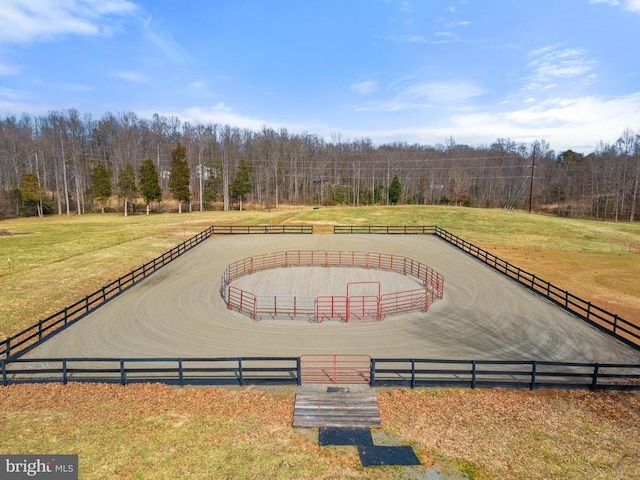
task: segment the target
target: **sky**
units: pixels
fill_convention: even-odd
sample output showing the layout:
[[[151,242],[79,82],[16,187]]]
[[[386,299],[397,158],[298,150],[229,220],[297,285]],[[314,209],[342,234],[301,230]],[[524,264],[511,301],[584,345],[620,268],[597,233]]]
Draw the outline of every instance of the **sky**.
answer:
[[[133,112],[148,120],[155,113],[193,123],[215,123],[258,131],[265,127],[317,135],[329,141],[370,139],[375,145],[397,142],[431,145],[454,143],[487,147],[501,137],[524,143],[545,139],[557,153],[569,149],[588,154],[601,142],[613,144],[626,128],[640,134],[640,0],[119,0],[0,0],[0,115],[44,115],[53,110],[77,109],[98,119],[106,113]]]

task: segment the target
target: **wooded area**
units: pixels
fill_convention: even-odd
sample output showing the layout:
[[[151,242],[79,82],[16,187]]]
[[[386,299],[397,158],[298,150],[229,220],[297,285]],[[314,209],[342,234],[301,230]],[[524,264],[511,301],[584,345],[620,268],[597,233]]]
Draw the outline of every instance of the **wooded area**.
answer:
[[[0,120],[0,218],[17,215],[76,214],[101,210],[127,212],[139,207],[161,208],[202,210],[242,208],[243,202],[271,210],[282,204],[339,205],[440,204],[486,207],[534,209],[560,215],[627,220],[639,219],[640,134],[627,129],[613,145],[600,142],[588,156],[571,151],[556,153],[544,139],[525,144],[499,137],[492,145],[475,147],[457,144],[452,136],[445,144],[425,145],[398,143],[375,146],[369,138],[350,140],[336,133],[329,141],[316,134],[291,132],[264,127],[260,132],[217,124],[189,124],[175,117],[154,116],[144,120],[132,112],[108,113],[98,120],[72,109],[39,116],[7,116]]]

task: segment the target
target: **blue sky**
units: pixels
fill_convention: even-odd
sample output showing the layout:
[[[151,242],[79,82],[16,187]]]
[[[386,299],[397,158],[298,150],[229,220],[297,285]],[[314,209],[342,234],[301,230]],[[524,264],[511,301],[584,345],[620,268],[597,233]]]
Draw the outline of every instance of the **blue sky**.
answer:
[[[329,140],[370,138],[376,144],[398,141],[430,145],[443,144],[452,136],[458,144],[489,145],[499,137],[527,143],[537,139],[547,140],[555,150],[591,151],[599,142],[614,143],[626,127],[640,132],[640,0],[141,0],[0,0],[0,115],[45,114],[49,111],[73,108],[98,118],[106,112],[133,111],[145,119],[156,113],[192,122],[217,123],[258,130],[264,126],[319,135]]]

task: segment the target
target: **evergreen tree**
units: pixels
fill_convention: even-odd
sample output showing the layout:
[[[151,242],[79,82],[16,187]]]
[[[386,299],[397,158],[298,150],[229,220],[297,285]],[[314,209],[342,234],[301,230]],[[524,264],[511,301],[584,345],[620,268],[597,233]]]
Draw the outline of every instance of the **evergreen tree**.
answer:
[[[179,143],[176,147],[171,150],[171,160],[169,180],[169,189],[173,196],[178,202],[178,211],[182,214],[182,202],[189,202],[191,198],[190,185],[190,171],[186,156],[186,148]]]
[[[94,167],[90,174],[91,186],[90,190],[94,198],[100,202],[102,214],[104,212],[105,204],[112,194],[112,181],[113,175],[112,171],[100,163],[97,163]]]
[[[39,183],[37,174],[33,173],[27,173],[23,175],[21,182],[21,199],[25,208],[30,211],[29,215],[33,213],[33,207],[36,206],[37,215],[42,218],[43,214],[42,201],[42,189]]]
[[[149,215],[150,203],[156,201],[160,201],[162,198],[162,193],[159,181],[159,176],[155,165],[151,159],[145,159],[140,168],[140,192],[144,199],[146,206],[146,214]]]
[[[253,187],[250,176],[250,168],[244,159],[241,159],[238,166],[235,177],[229,188],[232,197],[238,199],[240,204],[240,210],[242,212],[244,196],[251,192]]]
[[[137,194],[137,190],[135,174],[133,167],[128,161],[124,168],[119,172],[118,179],[119,196],[124,199],[124,215],[127,216],[128,212],[129,200],[132,200]]]
[[[400,200],[402,188],[398,176],[395,174],[390,185],[388,194],[389,196],[389,203],[393,205],[397,204]]]

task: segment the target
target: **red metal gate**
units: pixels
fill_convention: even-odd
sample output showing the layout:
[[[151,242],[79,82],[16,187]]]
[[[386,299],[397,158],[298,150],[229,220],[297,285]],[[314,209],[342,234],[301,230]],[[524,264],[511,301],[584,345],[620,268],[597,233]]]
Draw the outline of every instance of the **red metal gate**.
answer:
[[[347,355],[325,354],[308,354],[300,356],[301,383],[306,384],[368,384],[370,381],[371,359],[369,355]]]

